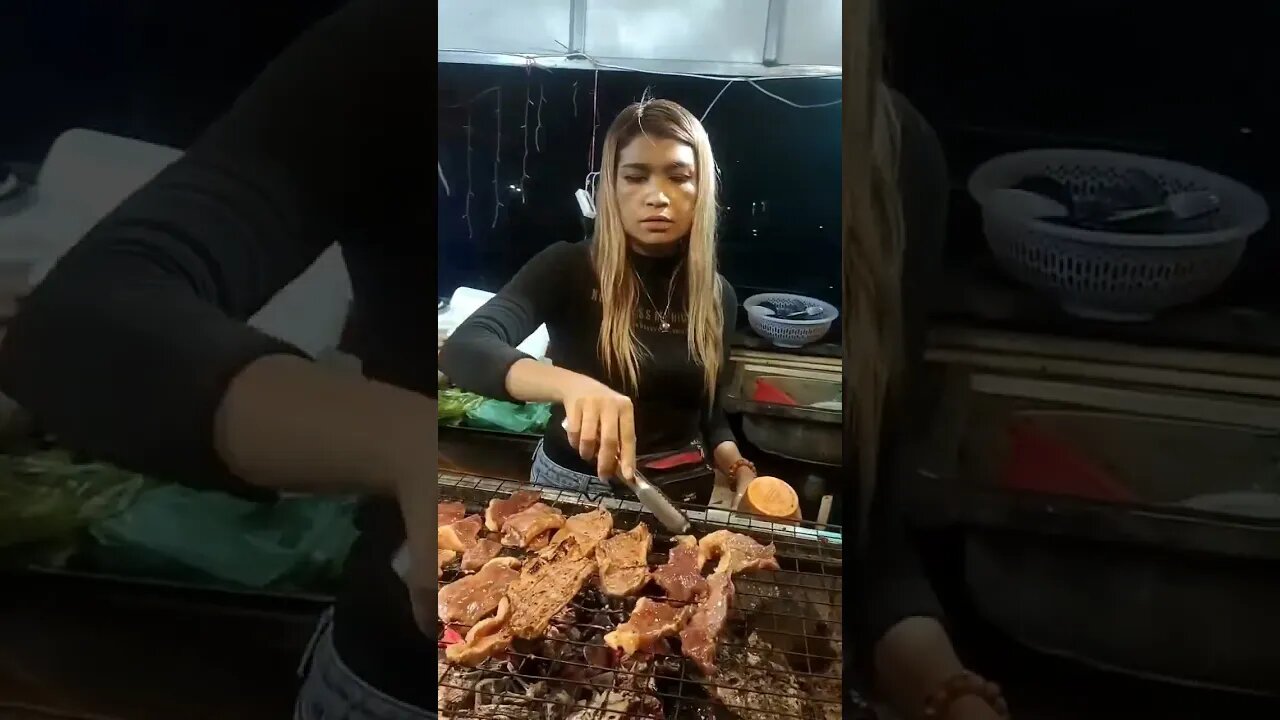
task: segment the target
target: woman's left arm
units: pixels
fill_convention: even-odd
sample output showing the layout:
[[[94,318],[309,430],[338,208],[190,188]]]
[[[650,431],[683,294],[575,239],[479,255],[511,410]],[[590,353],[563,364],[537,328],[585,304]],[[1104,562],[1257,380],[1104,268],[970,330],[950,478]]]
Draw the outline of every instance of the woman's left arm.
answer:
[[[730,352],[737,312],[737,302],[736,293],[728,281],[721,277],[721,299],[724,317],[722,332],[722,353],[715,397],[703,423],[703,433],[707,447],[712,449],[714,467],[727,475],[735,488],[741,488],[757,475],[753,466],[739,461],[744,459],[737,444],[723,407],[723,397],[732,376],[730,361]]]

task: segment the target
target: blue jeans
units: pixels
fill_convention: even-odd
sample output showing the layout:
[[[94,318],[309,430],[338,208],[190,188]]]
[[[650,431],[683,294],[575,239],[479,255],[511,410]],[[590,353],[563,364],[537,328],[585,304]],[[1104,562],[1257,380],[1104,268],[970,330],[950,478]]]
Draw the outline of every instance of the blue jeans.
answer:
[[[322,616],[298,670],[304,680],[295,705],[294,720],[437,720],[438,712],[417,707],[388,696],[362,680],[349,669],[338,655],[333,645],[332,609]]]
[[[542,442],[539,442],[534,454],[530,477],[531,484],[582,493],[593,499],[614,494],[610,485],[596,476],[567,469],[551,460],[546,454]]]

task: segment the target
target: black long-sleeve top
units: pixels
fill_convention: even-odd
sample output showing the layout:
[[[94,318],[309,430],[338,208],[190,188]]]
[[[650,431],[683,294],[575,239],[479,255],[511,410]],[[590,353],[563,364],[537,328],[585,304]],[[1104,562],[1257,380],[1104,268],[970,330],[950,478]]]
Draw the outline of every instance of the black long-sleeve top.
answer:
[[[640,358],[637,388],[629,388],[605,371],[598,349],[602,312],[589,242],[554,244],[530,260],[497,295],[463,322],[444,345],[440,358],[441,370],[459,386],[490,397],[510,400],[505,383],[509,367],[527,355],[514,348],[545,322],[550,338],[548,356],[557,366],[595,379],[633,398],[638,455],[683,449],[694,441],[702,441],[709,452],[722,442],[734,440],[717,392],[709,398],[702,367],[689,352],[682,253],[653,258],[629,252],[628,262],[648,292],[641,294],[634,321],[636,336],[646,349]],[[557,405],[547,429],[544,448],[549,458],[564,467],[594,475],[595,465],[584,461],[570,444],[562,426],[565,410]],[[721,278],[721,301],[724,312],[719,389],[728,375],[728,344],[738,304],[732,287]],[[666,317],[670,327],[663,330],[660,319]]]

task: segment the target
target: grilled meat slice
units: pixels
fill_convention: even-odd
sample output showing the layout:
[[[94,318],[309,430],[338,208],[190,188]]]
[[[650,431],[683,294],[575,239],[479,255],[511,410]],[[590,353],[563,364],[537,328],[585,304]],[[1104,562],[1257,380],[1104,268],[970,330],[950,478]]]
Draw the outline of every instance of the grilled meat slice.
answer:
[[[643,597],[638,600],[629,618],[615,630],[605,635],[604,640],[610,647],[621,651],[628,656],[640,652],[651,652],[658,641],[663,638],[673,636],[679,631],[686,614],[686,607],[677,607],[665,602]]]
[[[652,535],[645,523],[639,523],[630,531],[613,535],[599,543],[595,551],[597,564],[599,569],[600,587],[605,594],[617,597],[632,595],[644,587],[649,578],[648,557],[652,544]]]
[[[514,558],[503,557],[491,560],[475,574],[459,579],[439,589],[437,606],[439,620],[447,624],[457,624],[472,626],[493,612],[498,607],[508,588],[519,576],[519,561]]]
[[[445,566],[449,564],[455,559],[457,558],[457,552],[452,550],[438,550],[438,580],[442,577]]]
[[[733,574],[757,570],[778,570],[779,566],[775,557],[776,549],[772,543],[766,546],[760,544],[750,537],[727,530],[718,530],[700,539],[698,543],[703,562],[720,558],[714,572]]]
[[[598,544],[608,537],[613,528],[613,516],[608,510],[602,508],[570,516],[552,538],[548,546],[540,554],[551,556],[566,553],[578,556],[591,556]]]
[[[527,549],[534,540],[543,534],[562,527],[566,521],[563,514],[557,509],[542,503],[535,503],[527,508],[508,517],[503,524],[501,542],[504,546],[523,549]]]
[[[552,618],[560,612],[582,588],[596,570],[595,562],[592,556],[585,557],[570,555],[555,557],[538,555],[525,563],[518,579],[508,587],[508,596],[513,602],[510,625],[511,633],[516,637],[535,640],[544,634]]]
[[[492,657],[509,649],[511,644],[512,638],[508,625],[510,618],[511,602],[504,596],[500,601],[494,616],[477,622],[467,634],[463,642],[450,645],[446,650],[446,657],[451,662],[473,667]]]

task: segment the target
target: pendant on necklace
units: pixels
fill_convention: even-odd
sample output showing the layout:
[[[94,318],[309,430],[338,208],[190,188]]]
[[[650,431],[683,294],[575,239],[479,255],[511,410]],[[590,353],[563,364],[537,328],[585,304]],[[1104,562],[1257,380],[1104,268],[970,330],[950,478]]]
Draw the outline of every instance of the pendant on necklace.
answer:
[[[660,322],[660,329],[662,332],[666,332],[670,331],[671,327],[670,323],[664,320]]]

